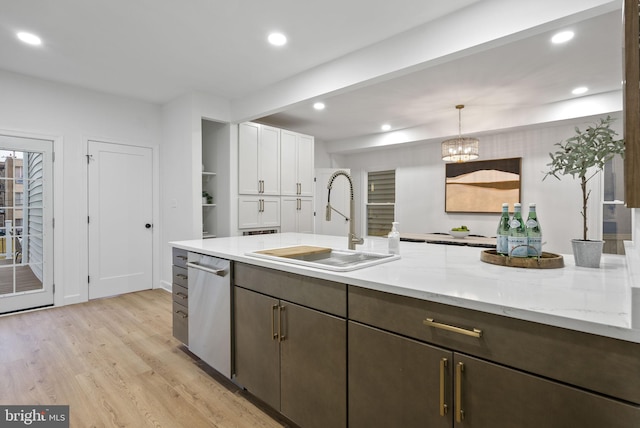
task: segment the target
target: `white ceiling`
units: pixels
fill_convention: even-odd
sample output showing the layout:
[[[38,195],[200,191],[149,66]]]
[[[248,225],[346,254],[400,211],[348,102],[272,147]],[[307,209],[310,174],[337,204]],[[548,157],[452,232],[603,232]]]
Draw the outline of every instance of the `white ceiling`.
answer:
[[[494,122],[497,117],[536,106],[547,105],[581,97],[622,90],[622,23],[619,10],[570,25],[560,25],[555,29],[444,63],[398,78],[323,99],[327,108],[320,112],[313,109],[311,103],[294,107],[286,111],[262,118],[262,122],[285,128],[295,127],[297,131],[320,137],[326,141],[340,140],[380,132],[381,124],[388,123],[395,129],[403,129],[422,125],[442,127],[442,123],[446,123],[451,134],[458,132],[458,114],[456,104],[465,104],[462,114],[463,133],[466,119],[476,122]],[[550,44],[550,37],[560,29],[570,28],[576,35],[573,40],[565,45]],[[588,86],[588,94],[577,96],[570,91],[579,86]],[[482,128],[476,125],[468,128]]]
[[[397,34],[473,3],[478,0],[432,0],[426,8],[423,0],[399,0],[389,1],[343,0],[303,1],[295,0],[54,0],[0,0],[0,67],[7,70],[135,98],[162,103],[190,91],[198,90],[233,100],[313,67]],[[33,31],[43,39],[44,45],[37,50],[23,45],[14,37],[17,31]],[[283,31],[291,42],[281,49],[267,45],[266,37],[272,31]]]
[[[160,104],[190,92],[205,92],[231,101],[239,100],[311,70],[480,2],[476,0],[396,0],[392,2],[372,0],[324,0],[320,2],[293,0],[101,0],[97,1],[75,0],[0,0],[0,69]],[[504,111],[552,103],[574,97],[569,91],[575,86],[587,85],[591,94],[619,91],[621,86],[621,27],[620,10],[570,24],[577,35],[572,42],[561,47],[548,44],[551,26],[542,33],[435,64],[411,74],[341,93],[325,99],[328,108],[318,114],[307,104],[299,103],[262,120],[273,124],[313,135],[322,140],[334,141],[377,132],[381,123],[388,122],[395,129],[412,127],[437,121],[451,123],[451,134],[457,130],[455,104],[467,104],[463,114],[463,131],[466,117],[480,121]],[[43,38],[43,46],[33,47],[22,44],[15,37],[16,31],[31,31]],[[266,43],[266,35],[273,30],[284,31],[291,43],[277,49]],[[558,22],[558,28],[566,28],[566,23]]]

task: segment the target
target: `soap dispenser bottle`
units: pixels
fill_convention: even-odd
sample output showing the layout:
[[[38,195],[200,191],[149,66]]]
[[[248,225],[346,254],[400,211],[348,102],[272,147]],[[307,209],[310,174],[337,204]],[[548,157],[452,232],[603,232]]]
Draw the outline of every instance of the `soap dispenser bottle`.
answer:
[[[397,231],[398,222],[392,222],[392,229],[388,236],[388,252],[391,254],[400,254],[399,246],[400,244],[400,235],[398,229]]]

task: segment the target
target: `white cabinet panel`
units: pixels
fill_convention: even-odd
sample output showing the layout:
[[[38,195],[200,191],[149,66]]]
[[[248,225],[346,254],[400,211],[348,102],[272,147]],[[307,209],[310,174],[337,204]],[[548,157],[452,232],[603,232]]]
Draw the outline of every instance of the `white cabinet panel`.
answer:
[[[280,129],[269,127],[262,125],[259,148],[259,168],[262,181],[262,194],[269,195],[280,195]]]
[[[314,196],[314,138],[306,135],[300,135],[298,146],[298,164],[297,168],[298,172],[298,180],[300,184],[300,196]]]
[[[239,133],[238,156],[239,160],[238,191],[241,194],[257,194],[259,190],[258,155],[258,145],[260,129],[258,124],[244,123],[239,125]]]
[[[313,202],[313,198],[303,197],[282,197],[281,202],[282,215],[281,216],[281,232],[314,233],[314,220],[313,216],[314,212]]]
[[[313,196],[314,188],[314,184],[313,180],[314,176],[314,138],[309,136],[289,131],[281,130],[281,194],[289,196]]]
[[[280,195],[280,129],[253,123],[243,123],[239,125],[238,138],[238,194],[253,194]]]
[[[238,200],[239,201],[238,212],[238,217],[239,221],[238,228],[243,229],[267,227],[278,227],[280,224],[280,199],[275,197],[240,196]]]

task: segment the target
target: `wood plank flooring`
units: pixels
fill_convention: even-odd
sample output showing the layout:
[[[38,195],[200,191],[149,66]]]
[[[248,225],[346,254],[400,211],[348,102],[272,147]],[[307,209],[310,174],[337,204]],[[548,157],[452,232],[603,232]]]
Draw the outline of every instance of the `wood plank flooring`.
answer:
[[[62,404],[70,406],[70,427],[78,427],[190,427],[283,427],[291,424],[263,406],[198,359],[172,337],[171,294],[163,290],[149,290],[74,305],[0,317],[0,403],[8,405]]]
[[[0,262],[0,294],[9,294],[14,293],[14,281],[15,279],[16,288],[15,292],[21,292],[42,289],[42,283],[35,275],[28,265],[4,266]]]

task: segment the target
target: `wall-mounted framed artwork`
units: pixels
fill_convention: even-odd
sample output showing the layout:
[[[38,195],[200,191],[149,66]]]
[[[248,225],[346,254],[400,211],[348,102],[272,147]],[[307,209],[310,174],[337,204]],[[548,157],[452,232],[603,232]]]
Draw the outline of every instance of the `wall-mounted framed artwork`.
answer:
[[[522,158],[499,159],[446,164],[445,199],[445,211],[449,213],[501,213],[502,203],[508,202],[511,210],[515,202],[520,202],[521,182],[521,170]]]

